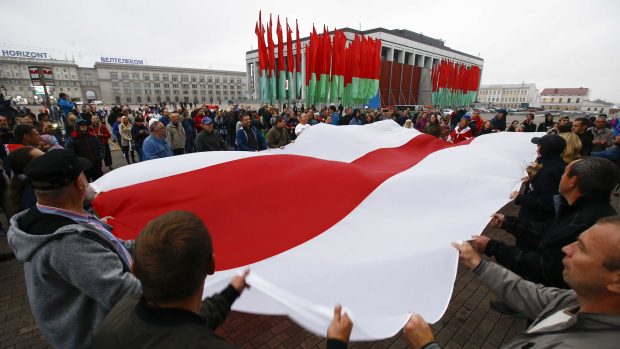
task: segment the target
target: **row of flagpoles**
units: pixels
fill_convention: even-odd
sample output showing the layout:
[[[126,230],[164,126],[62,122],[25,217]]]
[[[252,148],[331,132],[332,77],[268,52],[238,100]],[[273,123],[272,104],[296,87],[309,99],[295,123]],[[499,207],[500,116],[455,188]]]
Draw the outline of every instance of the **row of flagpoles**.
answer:
[[[433,105],[441,107],[448,107],[467,106],[471,104],[476,100],[476,96],[479,86],[481,70],[478,66],[473,66],[468,68],[462,64],[441,60],[432,70],[432,97]]]
[[[347,46],[347,38],[342,31],[334,30],[333,39],[324,25],[322,34],[317,34],[314,25],[309,41],[305,46],[305,81],[302,81],[302,46],[299,37],[299,28],[296,20],[296,39],[293,44],[291,29],[286,19],[287,51],[285,64],[283,33],[278,15],[276,32],[278,41],[277,50],[277,65],[275,50],[276,46],[273,40],[273,28],[271,14],[266,31],[263,25],[260,12],[259,19],[254,29],[258,39],[260,97],[263,103],[274,104],[278,101],[298,100],[302,99],[302,83],[306,88],[305,103],[309,105],[340,101],[343,106],[365,104],[378,93],[381,61],[381,40],[357,35]],[[291,88],[294,74],[296,80],[295,89]],[[286,85],[287,79],[289,83],[287,90]]]

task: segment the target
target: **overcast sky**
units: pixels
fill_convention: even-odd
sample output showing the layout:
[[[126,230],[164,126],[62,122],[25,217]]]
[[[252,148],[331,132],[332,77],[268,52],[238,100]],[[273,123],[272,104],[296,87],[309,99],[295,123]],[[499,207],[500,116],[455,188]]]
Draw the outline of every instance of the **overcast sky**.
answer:
[[[253,27],[261,9],[265,20],[269,13],[289,18],[290,23],[299,20],[301,37],[306,36],[314,23],[321,28],[325,24],[332,27],[407,29],[446,41],[448,47],[484,58],[482,84],[534,82],[539,90],[548,87],[589,87],[591,99],[600,98],[620,104],[620,0],[517,0],[509,1],[485,0],[453,1],[443,0],[421,1],[402,0],[310,1],[273,1],[247,2],[235,0],[214,1],[208,0],[59,0],[53,1],[37,0],[0,0],[0,10],[3,20],[0,49],[31,49],[47,52],[56,59],[73,58],[82,66],[92,66],[99,56],[118,56],[145,60],[149,64],[245,71],[245,52],[257,46]]]

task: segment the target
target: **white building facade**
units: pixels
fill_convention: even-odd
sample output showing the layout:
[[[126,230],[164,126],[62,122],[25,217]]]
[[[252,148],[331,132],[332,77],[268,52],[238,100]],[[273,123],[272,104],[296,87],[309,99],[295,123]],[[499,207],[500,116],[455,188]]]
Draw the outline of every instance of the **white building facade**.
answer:
[[[62,92],[78,101],[101,101],[108,104],[142,104],[162,102],[214,103],[219,104],[248,100],[246,72],[143,65],[143,60],[122,60],[115,63],[95,63],[93,67],[79,67],[74,61],[45,58],[51,56],[44,52],[31,52],[4,50],[5,53],[21,52],[20,57],[9,56],[0,56],[0,83],[3,93],[9,95],[20,104],[41,104],[44,99],[44,92],[42,87],[33,86],[28,69],[29,66],[39,66],[52,68],[55,85],[48,88],[52,102],[58,98],[58,94]]]
[[[540,95],[540,103],[542,108],[546,110],[573,111],[581,111],[584,101],[588,99],[589,95],[589,89],[581,87],[579,88],[545,88]]]
[[[523,83],[519,84],[505,84],[483,85],[480,86],[478,97],[478,101],[483,105],[492,108],[514,108],[535,106],[537,104],[538,96],[538,91],[534,83]]]
[[[108,103],[119,104],[145,104],[163,102],[212,103],[219,104],[247,100],[246,72],[215,70],[124,64],[104,63],[97,62],[95,66],[96,76],[100,86],[103,100]]]
[[[614,104],[599,100],[591,101],[587,100],[583,102],[581,107],[581,111],[586,113],[605,114],[610,114],[610,109],[614,109]]]
[[[63,60],[40,59],[8,57],[0,57],[0,83],[4,88],[4,92],[20,103],[27,104],[40,104],[44,99],[44,92],[42,87],[36,87],[32,84],[28,68],[30,66],[40,66],[52,68],[55,86],[47,88],[53,101],[59,93],[64,92],[72,98],[76,98],[80,100],[82,96],[82,89],[79,74],[78,67],[74,62]]]

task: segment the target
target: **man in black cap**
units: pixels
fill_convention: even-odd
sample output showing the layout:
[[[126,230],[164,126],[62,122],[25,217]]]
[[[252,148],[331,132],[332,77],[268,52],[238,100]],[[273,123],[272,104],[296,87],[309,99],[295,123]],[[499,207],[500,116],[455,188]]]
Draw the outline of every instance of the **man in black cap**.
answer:
[[[538,156],[534,168],[539,169],[529,179],[526,183],[524,192],[521,194],[515,191],[511,195],[511,199],[515,199],[515,204],[520,205],[519,218],[525,219],[531,221],[542,222],[555,216],[555,207],[553,197],[558,194],[558,188],[561,177],[565,170],[566,164],[561,156],[566,146],[566,141],[558,135],[551,134],[541,137],[535,137],[530,141],[537,145],[537,152]],[[517,247],[523,247],[527,246],[521,244],[519,239],[517,239]]]
[[[96,329],[113,306],[126,294],[141,292],[140,282],[129,272],[132,261],[131,250],[134,244],[116,239],[108,225],[83,210],[83,203],[89,186],[83,171],[91,166],[88,160],[78,157],[69,150],[53,150],[33,160],[24,170],[24,174],[31,180],[37,199],[35,206],[12,217],[8,234],[8,241],[18,260],[24,263],[26,285],[32,312],[39,328],[49,343],[55,348],[89,348]]]

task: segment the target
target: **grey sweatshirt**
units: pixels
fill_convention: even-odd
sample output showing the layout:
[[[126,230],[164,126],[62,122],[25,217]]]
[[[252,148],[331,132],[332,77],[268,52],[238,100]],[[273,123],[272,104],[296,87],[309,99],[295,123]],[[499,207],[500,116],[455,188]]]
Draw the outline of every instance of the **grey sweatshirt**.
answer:
[[[140,282],[134,277],[113,248],[102,235],[87,226],[78,224],[65,225],[48,234],[41,228],[42,224],[33,223],[32,214],[27,210],[16,215],[11,219],[8,234],[8,241],[18,260],[24,263],[25,279],[29,300],[34,317],[42,333],[52,346],[58,348],[89,348],[97,328],[114,305],[127,294],[141,293]],[[41,220],[35,215],[34,221]]]

